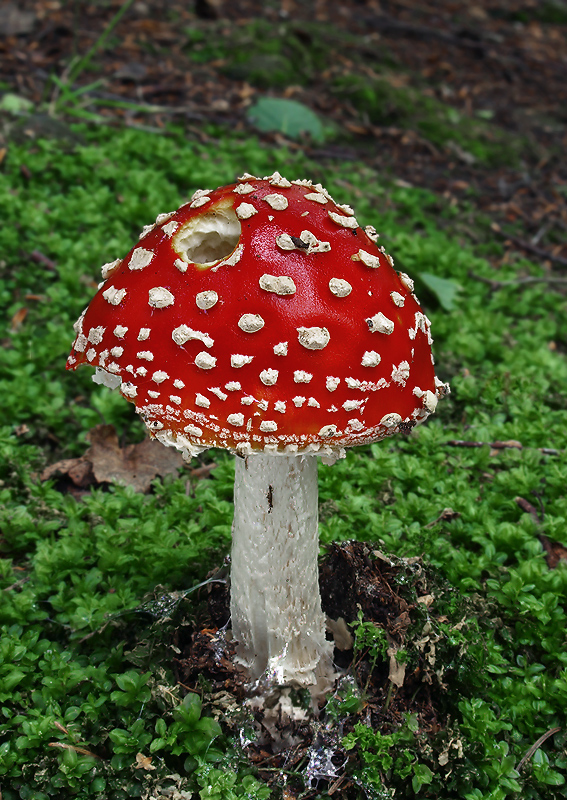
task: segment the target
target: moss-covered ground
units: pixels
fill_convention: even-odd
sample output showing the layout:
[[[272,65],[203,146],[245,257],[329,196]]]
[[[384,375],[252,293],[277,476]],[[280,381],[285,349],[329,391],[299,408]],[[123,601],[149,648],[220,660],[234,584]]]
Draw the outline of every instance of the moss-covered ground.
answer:
[[[373,800],[427,798],[438,800],[560,800],[567,792],[567,345],[564,74],[565,2],[483,0],[467,6],[446,2],[259,3],[254,0],[194,3],[123,3],[123,16],[106,0],[89,4],[21,0],[0,23],[0,680],[0,800],[206,800]],[[290,179],[309,177],[355,208],[360,225],[374,224],[398,268],[411,275],[432,327],[438,374],[453,390],[426,424],[404,436],[348,452],[347,458],[319,471],[323,598],[329,609],[347,608],[353,647],[340,657],[345,674],[320,713],[279,756],[258,740],[250,713],[204,671],[189,687],[188,641],[212,616],[204,601],[214,585],[222,596],[232,517],[233,459],[218,450],[152,481],[150,491],[70,473],[89,446],[88,432],[102,423],[114,426],[121,446],[141,442],[146,434],[132,408],[120,395],[92,382],[89,369],[65,373],[75,320],[96,289],[101,265],[127,254],[143,226],[183,203],[196,189],[229,183],[245,171],[264,176],[277,170]],[[332,576],[340,566],[356,578],[343,597]],[[368,598],[391,609],[379,625]],[[394,645],[398,666],[394,673],[388,652]]]
[[[143,434],[131,407],[119,395],[91,382],[89,371],[66,374],[63,366],[72,340],[72,325],[97,283],[97,266],[125,253],[143,224],[180,203],[197,188],[230,182],[243,170],[322,180],[341,201],[354,203],[361,224],[375,224],[398,266],[415,277],[433,326],[438,373],[453,389],[434,417],[410,435],[350,452],[345,460],[320,470],[322,544],[355,538],[400,557],[421,556],[428,568],[470,602],[462,632],[451,599],[435,609],[449,621],[445,631],[467,655],[465,680],[445,683],[444,726],[426,737],[412,717],[388,734],[356,724],[341,745],[349,756],[345,774],[361,797],[461,797],[471,800],[562,797],[566,788],[565,719],[567,680],[565,609],[567,567],[553,556],[565,542],[567,331],[564,298],[543,282],[517,283],[518,276],[546,277],[537,266],[521,259],[500,267],[497,287],[493,265],[453,231],[463,210],[426,191],[388,184],[366,165],[324,168],[285,148],[266,149],[255,139],[211,135],[212,146],[140,132],[83,129],[81,146],[43,140],[9,147],[0,179],[2,339],[0,381],[3,413],[0,440],[1,623],[0,662],[0,781],[3,799],[167,797],[268,797],[272,791],[247,762],[241,744],[228,735],[220,708],[203,688],[202,697],[184,693],[171,668],[176,654],[172,631],[197,614],[192,589],[222,560],[230,545],[232,461],[218,452],[209,478],[191,478],[188,471],[154,481],[151,492],[137,495],[132,488],[106,484],[75,495],[39,475],[48,463],[84,453],[86,432],[102,421],[113,424],[125,441],[138,441]],[[324,797],[332,782],[308,785],[307,763],[289,776],[281,769],[280,794],[292,778],[306,797]],[[335,697],[324,724],[345,726],[361,705]],[[161,605],[173,597],[171,614],[156,613],[150,599]],[[359,625],[360,647],[369,648],[368,631]],[[434,663],[439,676],[455,665]]]

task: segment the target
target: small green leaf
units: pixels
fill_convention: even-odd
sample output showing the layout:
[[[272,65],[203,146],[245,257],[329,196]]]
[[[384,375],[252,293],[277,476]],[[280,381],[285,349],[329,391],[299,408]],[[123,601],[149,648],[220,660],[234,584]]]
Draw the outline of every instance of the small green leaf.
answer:
[[[262,97],[247,112],[248,121],[262,132],[277,131],[293,139],[298,139],[304,134],[309,134],[313,140],[320,142],[324,139],[324,128],[322,122],[318,116],[306,106],[296,101],[280,98]]]
[[[33,108],[33,103],[24,97],[11,93],[6,93],[0,100],[0,111],[3,111],[14,114],[20,114],[29,113]]]
[[[461,289],[461,286],[453,280],[445,279],[427,272],[423,272],[418,275],[420,279],[425,285],[436,297],[443,309],[450,311],[454,310],[457,296]]]

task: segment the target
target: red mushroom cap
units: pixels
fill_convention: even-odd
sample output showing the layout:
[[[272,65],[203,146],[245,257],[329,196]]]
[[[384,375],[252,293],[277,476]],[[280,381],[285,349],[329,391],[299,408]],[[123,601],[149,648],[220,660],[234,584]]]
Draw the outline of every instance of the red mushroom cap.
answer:
[[[394,270],[393,261],[377,243],[374,228],[360,228],[350,207],[337,205],[324,188],[309,181],[288,181],[277,173],[261,180],[246,174],[237,184],[199,192],[176,212],[158,217],[155,225],[145,229],[139,243],[124,259],[103,266],[104,282],[76,325],[77,335],[67,367],[88,363],[114,375],[123,395],[134,404],[154,436],[191,454],[217,445],[243,454],[255,451],[332,453],[345,447],[375,441],[424,420],[447,389],[434,375],[429,322],[413,293],[412,279]]]

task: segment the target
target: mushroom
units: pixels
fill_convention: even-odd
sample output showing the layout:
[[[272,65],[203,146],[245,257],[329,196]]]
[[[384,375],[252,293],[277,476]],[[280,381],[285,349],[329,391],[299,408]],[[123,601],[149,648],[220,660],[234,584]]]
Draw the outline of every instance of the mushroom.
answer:
[[[348,447],[374,442],[423,422],[449,388],[434,376],[429,320],[419,306],[410,277],[395,271],[392,258],[378,244],[374,227],[360,228],[351,207],[337,204],[323,187],[306,180],[289,181],[277,173],[261,179],[245,174],[236,184],[199,192],[172,214],[160,215],[125,258],[103,266],[103,284],[76,324],[76,339],[66,367],[73,369],[85,363],[97,367],[96,380],[119,390],[136,408],[153,437],[180,450],[188,460],[209,447],[222,447],[236,454],[231,582],[231,620],[238,658],[255,681],[266,675],[279,685],[307,686],[333,678],[332,645],[326,638],[318,584],[318,456],[333,462]]]

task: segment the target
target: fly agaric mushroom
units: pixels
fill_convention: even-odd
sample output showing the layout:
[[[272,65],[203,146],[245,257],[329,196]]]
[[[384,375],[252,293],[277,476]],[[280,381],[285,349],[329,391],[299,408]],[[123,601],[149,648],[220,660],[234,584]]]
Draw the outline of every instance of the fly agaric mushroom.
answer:
[[[344,448],[374,442],[423,422],[449,388],[434,376],[429,321],[419,306],[410,277],[394,270],[392,258],[378,244],[374,227],[360,228],[351,207],[336,204],[323,186],[305,180],[289,181],[277,173],[261,179],[245,174],[235,185],[195,192],[190,201],[171,214],[161,214],[126,257],[103,266],[100,289],[76,324],[76,339],[66,367],[74,369],[83,363],[98,367],[95,380],[117,388],[133,404],[154,438],[181,450],[187,460],[209,447],[222,447],[236,454],[231,582],[231,619],[238,657],[255,680],[266,674],[279,683],[306,686],[332,674],[331,645],[326,639],[318,585],[318,527],[317,456],[333,459],[344,454]]]

